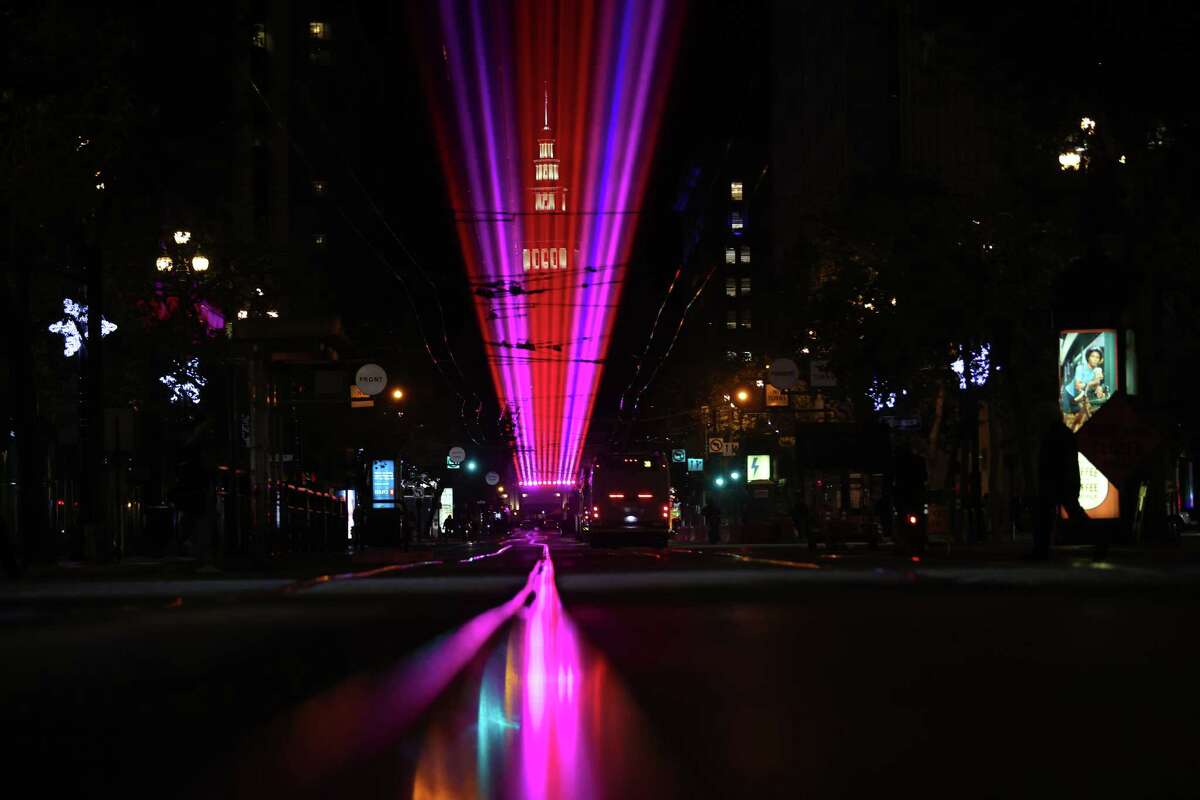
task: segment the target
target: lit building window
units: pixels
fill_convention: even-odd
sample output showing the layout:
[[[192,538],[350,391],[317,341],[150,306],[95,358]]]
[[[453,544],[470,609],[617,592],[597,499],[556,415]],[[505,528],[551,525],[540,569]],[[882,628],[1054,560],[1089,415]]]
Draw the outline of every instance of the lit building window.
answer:
[[[741,280],[740,293],[743,295],[749,295],[751,292],[751,277],[743,277]]]
[[[266,29],[264,24],[259,23],[254,25],[252,31],[252,46],[261,49],[269,49],[269,43]]]
[[[740,259],[741,263],[746,264],[751,263],[751,255],[749,247],[742,247],[740,250]]]
[[[730,186],[731,194],[731,199],[735,201],[739,201],[743,200],[743,182],[731,182]]]
[[[727,278],[725,282],[725,292],[728,297],[737,297],[737,278]]]
[[[531,269],[531,254],[529,248],[524,248],[522,252],[522,265],[524,270],[527,271]]]
[[[539,142],[539,158],[553,158],[553,142]]]
[[[726,329],[735,330],[738,322],[736,310],[729,310],[726,314]]]
[[[314,195],[320,196],[325,194],[327,190],[327,183],[322,180],[314,180],[312,183],[312,188]]]
[[[312,39],[319,40],[328,40],[329,36],[329,30],[328,26],[325,22],[317,21],[309,22],[309,34]]]
[[[535,210],[541,211],[544,210],[555,210],[555,196],[553,192],[537,192],[535,202]]]
[[[744,223],[742,215],[738,210],[730,213],[730,228],[735,234],[740,235],[744,228]]]
[[[326,243],[326,235],[323,233],[315,233],[313,239],[315,246],[324,246]]]
[[[742,358],[745,363],[753,363],[753,355],[751,351],[743,351]]]
[[[751,314],[750,310],[747,309],[742,312],[740,323],[740,327],[747,330],[751,329],[752,325]]]
[[[725,264],[734,264],[736,261],[736,251],[734,247],[726,248],[725,255]]]

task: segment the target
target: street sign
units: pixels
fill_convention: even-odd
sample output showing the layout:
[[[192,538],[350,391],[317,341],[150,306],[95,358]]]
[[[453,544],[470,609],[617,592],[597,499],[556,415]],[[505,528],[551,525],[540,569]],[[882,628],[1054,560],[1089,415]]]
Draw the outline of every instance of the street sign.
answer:
[[[725,448],[725,444],[723,438],[710,438],[708,441],[708,452],[714,454],[722,454]]]
[[[350,386],[350,403],[352,408],[367,408],[375,406],[372,398],[356,385]]]
[[[485,482],[490,486],[494,486],[498,484],[500,479],[499,475],[493,471],[489,471],[485,476]]]
[[[675,463],[685,463],[687,459],[686,449],[672,449],[672,461]]]
[[[828,370],[828,361],[818,360],[814,360],[810,362],[810,386],[816,388],[831,388],[837,386],[837,380],[835,375]]]
[[[461,462],[457,462],[453,461],[450,457],[447,457],[446,462],[446,469],[461,469]]]
[[[704,468],[704,459],[698,458],[687,458],[687,472],[702,472]]]
[[[771,480],[771,456],[765,455],[747,455],[747,482],[766,481]]]
[[[785,390],[794,388],[798,381],[798,369],[796,364],[792,359],[784,358],[774,359],[769,368],[769,382],[777,388]]]
[[[739,442],[733,441],[728,441],[723,443],[723,449],[722,454],[726,456],[733,456],[737,455],[738,447]]]
[[[355,385],[368,395],[374,396],[382,392],[387,384],[387,375],[384,369],[376,364],[365,364],[356,371]]]
[[[786,408],[789,404],[789,395],[771,383],[767,383],[765,389],[765,403],[767,407],[773,407]]]
[[[466,453],[463,447],[455,446],[449,450],[448,457],[448,461],[453,462],[457,466],[461,464],[466,458]]]

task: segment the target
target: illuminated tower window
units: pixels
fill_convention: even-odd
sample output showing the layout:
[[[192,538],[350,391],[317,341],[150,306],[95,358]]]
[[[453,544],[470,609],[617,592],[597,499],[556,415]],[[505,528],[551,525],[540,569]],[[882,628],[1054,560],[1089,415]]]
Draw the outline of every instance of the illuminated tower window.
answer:
[[[553,142],[539,142],[539,158],[553,158]]]
[[[566,269],[568,264],[567,263],[567,250],[564,246],[559,249],[559,256],[558,261],[560,269]]]
[[[726,328],[734,331],[737,327],[737,314],[736,310],[729,310],[726,314]]]
[[[725,255],[725,264],[734,264],[736,260],[736,253],[735,248],[731,247],[726,248]]]
[[[751,277],[742,277],[741,280],[740,293],[743,295],[749,295],[751,292]]]
[[[740,201],[743,199],[743,182],[731,182],[730,186],[731,192],[731,200]]]
[[[552,192],[537,192],[535,202],[535,210],[539,211],[543,211],[547,210],[551,211],[555,210],[555,194]]]
[[[744,228],[744,222],[741,212],[735,211],[730,213],[730,228],[736,235],[740,235]]]
[[[319,40],[327,40],[329,37],[329,30],[328,26],[325,22],[317,21],[309,22],[309,34],[312,39]]]
[[[749,330],[752,326],[751,313],[749,309],[743,311],[740,322],[741,328]]]
[[[740,251],[740,259],[741,263],[747,264],[751,262],[751,255],[749,247],[742,247]]]
[[[736,278],[726,278],[725,285],[725,292],[728,297],[736,297],[738,292],[738,284]]]

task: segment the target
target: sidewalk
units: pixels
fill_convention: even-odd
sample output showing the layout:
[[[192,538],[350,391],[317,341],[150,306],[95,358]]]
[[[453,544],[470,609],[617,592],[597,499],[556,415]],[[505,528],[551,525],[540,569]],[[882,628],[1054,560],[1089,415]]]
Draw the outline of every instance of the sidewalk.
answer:
[[[160,558],[130,557],[117,562],[101,563],[70,561],[31,565],[16,582],[31,582],[107,580],[206,580],[267,578],[301,580],[321,575],[348,572],[389,564],[405,564],[445,558],[455,553],[495,545],[492,540],[470,544],[459,542],[415,542],[409,551],[398,547],[367,548],[355,551],[319,553],[295,553],[262,559],[247,555],[232,555],[222,558],[215,564],[205,564],[198,557],[176,556]]]

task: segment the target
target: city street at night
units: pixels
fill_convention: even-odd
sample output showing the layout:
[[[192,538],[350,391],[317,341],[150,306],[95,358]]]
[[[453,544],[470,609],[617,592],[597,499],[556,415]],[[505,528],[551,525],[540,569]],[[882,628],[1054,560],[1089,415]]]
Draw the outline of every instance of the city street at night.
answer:
[[[1200,657],[1186,622],[1200,607],[1194,587],[1200,560],[1115,554],[1109,563],[1070,555],[1034,567],[1003,553],[935,553],[915,562],[854,548],[828,554],[796,546],[733,548],[679,543],[668,550],[592,548],[559,536],[521,533],[505,541],[413,551],[383,565],[361,557],[357,572],[320,576],[49,577],[2,593],[6,663],[3,701],[11,731],[10,762],[36,767],[44,790],[77,787],[136,796],[445,797],[694,797],[911,794],[926,796],[1185,796],[1196,771],[1190,752],[1198,703],[1192,686]]]
[[[1191,798],[1199,795],[1200,644],[1199,416],[1187,385],[1200,360],[1200,109],[1174,82],[1194,73],[1200,4],[871,0],[175,0],[165,4],[11,0],[0,24],[0,719],[8,793],[52,798],[570,800],[645,798]]]

